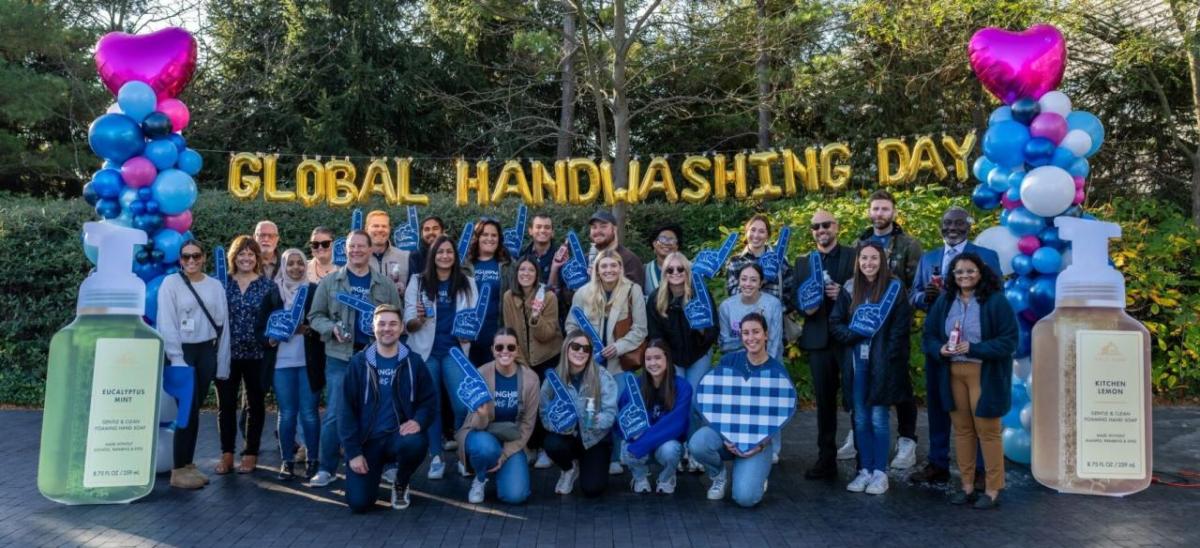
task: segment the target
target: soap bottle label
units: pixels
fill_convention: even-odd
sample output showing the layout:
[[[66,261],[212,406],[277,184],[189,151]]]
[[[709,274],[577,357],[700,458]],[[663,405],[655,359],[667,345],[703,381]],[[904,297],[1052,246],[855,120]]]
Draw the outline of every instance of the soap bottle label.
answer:
[[[1099,479],[1137,479],[1145,476],[1145,397],[1143,353],[1143,334],[1138,332],[1079,330],[1077,334],[1076,378],[1078,427],[1076,441],[1077,474],[1080,478]]]
[[[83,486],[87,488],[132,486],[149,484],[153,471],[154,439],[158,413],[156,404],[159,357],[162,351],[160,341],[151,339],[120,339],[109,338],[96,340],[96,348],[84,468]]]

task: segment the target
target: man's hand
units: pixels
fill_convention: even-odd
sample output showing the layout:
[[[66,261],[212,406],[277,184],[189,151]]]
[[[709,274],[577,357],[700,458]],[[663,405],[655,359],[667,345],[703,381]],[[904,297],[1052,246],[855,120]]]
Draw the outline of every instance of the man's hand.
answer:
[[[925,286],[924,293],[924,300],[926,304],[932,304],[937,298],[940,294],[940,290],[935,284],[930,283]]]
[[[831,283],[824,286],[824,293],[827,298],[833,299],[837,298],[842,288],[842,286],[836,283]]]
[[[349,461],[349,467],[354,472],[361,475],[367,473],[369,469],[365,456],[359,455]]]

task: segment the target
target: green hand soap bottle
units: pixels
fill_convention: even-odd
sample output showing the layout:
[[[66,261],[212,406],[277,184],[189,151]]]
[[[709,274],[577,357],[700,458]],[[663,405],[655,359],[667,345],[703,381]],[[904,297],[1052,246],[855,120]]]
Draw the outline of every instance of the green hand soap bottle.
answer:
[[[50,346],[38,472],[38,490],[47,498],[65,504],[102,504],[130,502],[148,494],[154,487],[160,387],[162,383],[162,341],[159,335],[142,320],[145,306],[145,285],[131,270],[134,246],[147,243],[144,231],[98,222],[84,223],[85,243],[98,248],[97,267],[80,286],[76,319],[53,336]]]

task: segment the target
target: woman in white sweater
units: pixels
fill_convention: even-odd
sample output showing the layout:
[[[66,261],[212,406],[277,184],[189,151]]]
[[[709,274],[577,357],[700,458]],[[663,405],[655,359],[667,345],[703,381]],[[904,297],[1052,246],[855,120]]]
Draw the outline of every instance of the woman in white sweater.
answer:
[[[177,431],[174,438],[174,465],[170,483],[175,488],[200,489],[209,480],[193,464],[194,454],[198,431],[198,413],[215,378],[229,377],[230,359],[229,335],[226,326],[228,315],[224,285],[204,273],[205,251],[199,242],[192,239],[182,246],[180,253],[181,270],[178,275],[169,275],[164,278],[158,292],[156,327],[163,339],[167,359],[171,366],[187,366],[195,369],[195,385],[191,409],[178,411],[189,414],[188,427]]]

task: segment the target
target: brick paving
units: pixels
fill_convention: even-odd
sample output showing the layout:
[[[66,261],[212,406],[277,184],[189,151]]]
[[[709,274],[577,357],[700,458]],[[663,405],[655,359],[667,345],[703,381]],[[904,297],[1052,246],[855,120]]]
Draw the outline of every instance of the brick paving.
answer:
[[[674,497],[630,494],[627,476],[611,477],[608,494],[599,501],[553,494],[557,470],[534,470],[532,496],[525,505],[509,506],[495,501],[493,492],[482,506],[465,503],[469,480],[456,476],[451,455],[445,480],[426,481],[423,467],[413,479],[413,505],[406,511],[383,510],[360,516],[351,515],[342,502],[341,481],[326,489],[310,489],[297,482],[276,482],[277,454],[263,453],[259,472],[251,476],[212,476],[213,484],[196,492],[171,490],[162,474],[152,494],[130,505],[67,507],[43,499],[35,488],[41,413],[32,411],[2,411],[0,445],[0,546],[292,546],[549,547],[553,546],[662,548],[688,546],[883,546],[984,547],[1011,546],[1200,546],[1200,491],[1154,485],[1139,494],[1122,499],[1060,495],[1039,486],[1025,468],[1009,463],[1001,509],[989,513],[947,505],[942,489],[908,485],[903,472],[893,471],[891,491],[880,497],[845,492],[844,483],[852,474],[850,461],[841,463],[841,481],[804,481],[802,472],[814,456],[815,413],[801,413],[786,429],[783,462],[772,471],[769,490],[759,508],[742,510],[729,501],[705,501],[707,480],[682,474]],[[1155,470],[1197,469],[1200,458],[1200,408],[1159,408],[1154,418]],[[208,473],[217,460],[215,415],[203,414],[198,465]],[[262,447],[274,445],[270,427]],[[839,423],[844,432],[849,422],[844,414]]]

